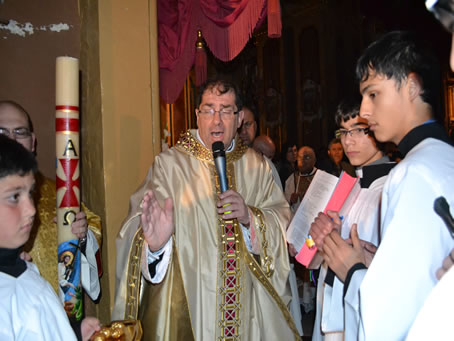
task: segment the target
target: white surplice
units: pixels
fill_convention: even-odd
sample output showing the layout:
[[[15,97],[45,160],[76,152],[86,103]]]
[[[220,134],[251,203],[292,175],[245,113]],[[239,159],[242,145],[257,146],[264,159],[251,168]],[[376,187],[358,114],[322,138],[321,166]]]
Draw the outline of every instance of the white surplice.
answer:
[[[454,266],[444,276],[436,286],[429,296],[424,304],[408,334],[407,341],[445,340],[452,339],[454,335],[454,325],[452,319],[452,309],[454,306]]]
[[[327,272],[327,266],[323,263],[320,272],[317,289],[317,303],[316,316],[312,340],[315,341],[333,339],[343,339],[344,323],[344,314],[343,295],[344,285],[335,275],[333,286],[326,284],[325,280]],[[377,245],[379,241],[380,211],[380,204],[383,187],[386,180],[387,176],[381,176],[376,179],[366,188],[362,188],[348,215],[344,217],[342,225],[341,235],[343,239],[350,238],[350,232],[352,224],[357,224],[359,238]],[[358,173],[363,174],[360,169]],[[371,169],[375,165],[370,165]]]
[[[77,340],[75,335],[70,325],[69,321],[60,301],[50,284],[41,277],[37,268],[34,264],[27,262],[27,270],[16,278],[0,271],[0,340],[32,341],[66,341]]]
[[[450,205],[454,205],[454,150],[452,146],[433,138],[426,138],[411,149],[405,157],[390,173],[383,190],[381,220],[381,231],[382,241],[369,269],[355,272],[350,283],[345,299],[346,331],[357,335],[356,339],[372,341],[377,340],[403,340],[427,297],[437,282],[435,275],[445,256],[450,252],[454,245],[446,226],[433,210],[434,200],[440,196],[444,196]]]

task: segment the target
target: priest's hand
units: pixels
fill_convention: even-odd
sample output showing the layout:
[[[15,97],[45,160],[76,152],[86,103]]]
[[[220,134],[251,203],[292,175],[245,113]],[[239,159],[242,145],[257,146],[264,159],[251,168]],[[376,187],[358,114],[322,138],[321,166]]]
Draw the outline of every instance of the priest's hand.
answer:
[[[443,276],[454,264],[454,248],[450,253],[443,261],[442,266],[441,268],[437,270],[436,275],[437,279],[440,280]]]
[[[362,263],[366,265],[366,261],[363,249],[357,234],[357,225],[353,224],[351,231],[351,237],[352,245],[343,239],[336,230],[332,231],[324,240],[323,253],[323,257],[327,264],[335,273],[338,278],[343,282],[345,281],[349,269],[354,265],[358,263]]]
[[[230,189],[219,195],[219,200],[217,204],[218,209],[217,210],[218,212],[224,220],[229,220],[237,218],[240,223],[245,226],[249,226],[250,224],[249,213],[248,208],[243,199],[241,195],[237,192],[231,189]]]
[[[88,231],[88,223],[86,218],[86,214],[82,211],[81,211],[76,214],[75,219],[71,225],[71,230],[74,235],[77,236],[78,239],[82,239],[86,238]]]
[[[88,222],[86,216],[86,214],[82,211],[81,211],[76,214],[75,219],[72,223],[71,226],[71,231],[78,239],[82,239],[86,238],[88,231]],[[57,224],[57,217],[54,217],[53,221]]]
[[[324,241],[325,237],[333,231],[333,229],[340,231],[341,224],[341,220],[337,212],[333,211],[327,211],[327,214],[320,212],[311,225],[309,233],[314,241],[318,249],[321,250],[323,249]]]
[[[150,251],[154,252],[160,250],[168,241],[174,231],[173,208],[173,203],[171,198],[165,199],[164,208],[161,207],[152,190],[145,194],[142,205],[141,221],[145,239],[148,244]]]
[[[90,339],[93,334],[101,329],[100,322],[97,318],[93,317],[87,317],[82,320],[81,326],[81,330],[82,340],[85,341],[91,340]]]

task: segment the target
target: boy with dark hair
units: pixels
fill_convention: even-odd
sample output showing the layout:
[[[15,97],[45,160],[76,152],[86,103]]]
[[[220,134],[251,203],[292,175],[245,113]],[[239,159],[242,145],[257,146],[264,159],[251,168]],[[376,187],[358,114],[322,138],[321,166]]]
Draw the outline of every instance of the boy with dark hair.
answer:
[[[5,340],[76,340],[76,336],[71,326],[61,303],[49,283],[41,277],[37,268],[34,264],[23,260],[19,256],[30,235],[36,211],[33,200],[33,194],[35,185],[34,174],[37,170],[37,166],[34,156],[21,145],[5,136],[0,135],[0,290],[0,320],[2,324],[0,331],[0,339]],[[99,327],[99,321],[94,318],[86,318],[77,328],[78,339],[87,340]]]
[[[338,107],[335,118],[337,124],[340,128],[336,131],[336,135],[342,144],[343,149],[351,164],[356,167],[356,174],[360,179],[361,190],[355,202],[347,215],[341,222],[338,212],[330,211],[326,214],[320,213],[312,225],[310,233],[318,245],[323,244],[323,239],[326,235],[323,230],[330,231],[334,228],[338,229],[342,238],[346,239],[350,237],[350,229],[352,224],[356,224],[355,232],[361,237],[363,246],[370,256],[374,253],[379,242],[380,208],[381,194],[387,175],[394,165],[378,146],[373,134],[369,134],[368,121],[359,116],[359,105],[354,102],[341,102]],[[317,290],[317,313],[314,327],[313,340],[351,340],[352,336],[344,333],[343,283],[324,262],[321,267]]]
[[[340,279],[344,281],[346,321],[351,321],[346,326],[360,340],[404,340],[410,327],[428,295],[437,282],[435,273],[444,258],[453,247],[453,242],[445,225],[433,210],[434,200],[443,195],[450,205],[454,205],[454,193],[451,188],[454,181],[454,149],[444,129],[434,121],[434,117],[440,81],[438,63],[424,43],[409,32],[390,32],[369,46],[358,61],[356,70],[362,97],[360,116],[368,120],[369,128],[380,142],[392,141],[397,145],[404,158],[390,173],[383,188],[380,233],[381,240],[379,248],[369,268],[366,273],[367,263],[356,233],[352,233],[353,247],[345,243],[334,231],[325,238],[323,245],[324,259]],[[348,320],[347,314],[353,314]]]

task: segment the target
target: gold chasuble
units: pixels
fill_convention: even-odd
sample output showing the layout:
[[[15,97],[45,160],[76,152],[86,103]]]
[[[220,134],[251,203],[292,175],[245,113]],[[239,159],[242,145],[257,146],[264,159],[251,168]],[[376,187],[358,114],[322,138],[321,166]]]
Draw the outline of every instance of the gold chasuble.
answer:
[[[33,261],[37,266],[41,274],[52,286],[58,295],[59,291],[58,274],[58,259],[57,250],[58,246],[57,237],[57,227],[54,219],[56,216],[56,182],[39,173],[35,176],[36,180],[36,194],[35,198],[37,211],[33,228],[28,241],[24,247],[24,250],[29,253]],[[81,208],[85,213],[88,224],[88,228],[93,232],[99,245],[101,245],[102,234],[101,229],[101,218],[87,209],[85,205],[81,202]]]
[[[287,306],[291,297],[288,284],[289,262],[284,234],[290,218],[290,210],[282,192],[274,181],[271,169],[261,155],[243,145],[237,137],[232,151],[227,153],[227,172],[229,187],[240,193],[251,212],[251,243],[254,256],[248,251],[240,224],[235,220],[225,221],[218,215],[216,205],[220,191],[219,183],[211,151],[197,140],[195,129],[183,134],[175,147],[158,155],[143,185],[130,199],[130,213],[117,237],[117,284],[113,319],[142,319],[145,340],[273,340],[299,340],[299,336]],[[153,284],[143,279],[140,269],[147,266],[146,253],[147,247],[140,226],[140,205],[144,194],[149,188],[153,190],[161,205],[166,197],[173,198],[175,233],[172,238],[173,249],[165,277],[159,284]]]

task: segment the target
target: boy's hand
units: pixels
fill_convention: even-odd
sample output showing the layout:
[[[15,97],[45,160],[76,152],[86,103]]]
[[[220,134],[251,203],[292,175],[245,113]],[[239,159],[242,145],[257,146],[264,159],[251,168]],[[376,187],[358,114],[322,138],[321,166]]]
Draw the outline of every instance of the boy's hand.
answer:
[[[441,268],[437,270],[436,275],[437,279],[440,280],[443,276],[454,264],[454,248],[450,253],[443,261],[442,266]]]
[[[324,241],[325,237],[333,231],[333,229],[340,231],[341,224],[341,220],[337,212],[333,211],[327,211],[327,214],[320,212],[311,225],[309,233],[314,241],[316,245],[319,250],[323,250]]]
[[[351,235],[352,247],[347,241],[343,240],[337,231],[332,231],[325,239],[323,251],[323,257],[328,265],[335,273],[338,278],[344,283],[348,272],[352,266],[358,263],[362,263],[366,265],[366,261],[363,248],[358,237],[356,224],[353,224],[351,231]]]
[[[363,249],[365,258],[365,263],[366,267],[369,267],[377,250],[377,247],[372,243],[359,239],[359,241]],[[353,245],[352,242],[351,238],[346,240],[346,241],[349,245]]]

